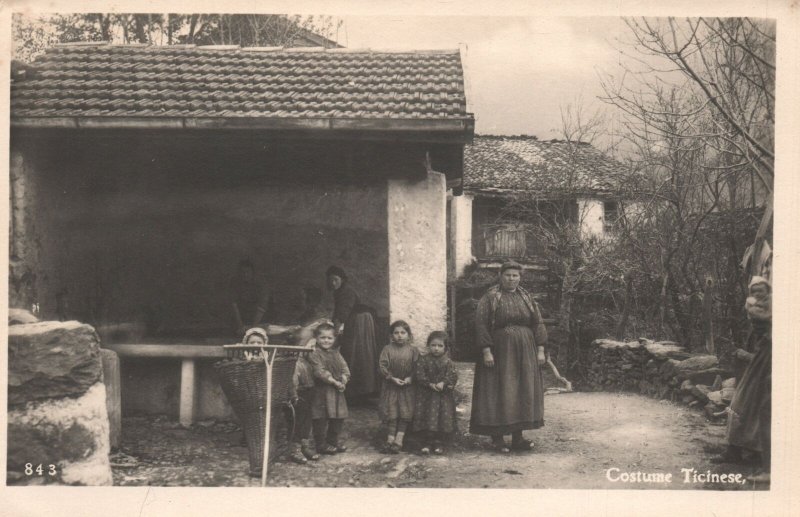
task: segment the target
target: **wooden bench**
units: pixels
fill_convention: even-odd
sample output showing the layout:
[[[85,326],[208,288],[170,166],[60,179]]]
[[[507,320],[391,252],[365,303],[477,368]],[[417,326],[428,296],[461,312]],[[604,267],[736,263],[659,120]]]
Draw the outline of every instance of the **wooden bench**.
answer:
[[[174,344],[137,344],[109,344],[102,347],[115,351],[120,357],[137,358],[160,358],[181,359],[180,395],[179,404],[179,423],[187,428],[194,422],[196,406],[196,359],[222,359],[226,357],[226,353],[222,345],[196,345]]]

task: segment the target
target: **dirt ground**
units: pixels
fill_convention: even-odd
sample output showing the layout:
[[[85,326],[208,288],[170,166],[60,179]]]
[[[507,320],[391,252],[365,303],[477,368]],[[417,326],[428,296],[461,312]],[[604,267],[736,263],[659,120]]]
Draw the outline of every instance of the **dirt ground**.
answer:
[[[344,440],[350,451],[300,466],[279,457],[270,466],[269,485],[293,487],[391,487],[675,489],[748,490],[769,488],[745,483],[707,482],[681,469],[693,469],[698,473],[742,473],[741,479],[752,473],[754,467],[710,464],[710,458],[724,449],[724,426],[710,423],[700,412],[670,403],[631,394],[599,393],[559,393],[545,396],[545,427],[525,434],[537,444],[533,452],[502,454],[490,450],[487,438],[467,434],[472,365],[460,363],[459,434],[445,456],[421,456],[412,440],[408,441],[405,453],[385,456],[376,449],[380,424],[375,408],[354,407],[345,425]],[[241,444],[242,433],[236,423],[205,421],[186,430],[164,416],[124,418],[121,450],[111,456],[116,486],[260,486],[260,480],[248,477],[247,449]],[[638,474],[672,473],[672,482],[625,482],[623,473]]]

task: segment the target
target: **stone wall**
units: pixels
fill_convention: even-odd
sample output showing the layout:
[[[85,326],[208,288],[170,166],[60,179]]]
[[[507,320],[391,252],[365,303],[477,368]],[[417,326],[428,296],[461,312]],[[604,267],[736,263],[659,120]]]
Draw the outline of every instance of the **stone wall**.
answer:
[[[692,354],[674,342],[654,342],[644,339],[637,342],[623,342],[601,339],[592,342],[585,354],[585,364],[588,369],[587,379],[589,388],[596,391],[629,391],[705,409],[706,414],[711,418],[721,418],[733,395],[736,381],[731,372],[721,367],[716,355]]]
[[[30,310],[37,301],[37,268],[41,243],[36,239],[38,218],[37,214],[41,208],[38,202],[38,183],[40,179],[36,173],[32,158],[17,147],[11,150],[9,174],[10,199],[9,306]]]
[[[43,322],[9,326],[7,474],[8,484],[111,485],[109,422],[98,336],[92,327],[74,321],[66,322]]]
[[[390,180],[388,187],[389,274],[390,284],[390,320],[404,319],[410,324],[417,345],[423,346],[429,332],[446,329],[446,304],[447,282],[446,260],[445,177],[442,173],[430,172],[425,179],[417,180]]]
[[[329,308],[333,303],[324,285],[326,267],[335,263],[351,273],[353,287],[380,315],[388,316],[388,244],[386,214],[386,180],[378,174],[373,178],[346,181],[318,173],[319,182],[292,177],[304,164],[281,161],[257,161],[251,152],[223,149],[224,157],[203,149],[203,143],[185,144],[152,152],[149,145],[124,154],[107,146],[86,147],[82,144],[69,149],[28,151],[16,146],[12,166],[19,194],[14,213],[19,215],[18,248],[27,253],[28,278],[35,279],[34,297],[40,304],[43,317],[74,319],[101,324],[144,323],[150,328],[225,328],[229,323],[229,282],[240,259],[250,258],[274,298],[268,315],[275,321],[288,320],[302,311],[302,287],[322,287]],[[32,208],[33,198],[40,199],[41,209]],[[21,188],[36,183],[37,189]]]

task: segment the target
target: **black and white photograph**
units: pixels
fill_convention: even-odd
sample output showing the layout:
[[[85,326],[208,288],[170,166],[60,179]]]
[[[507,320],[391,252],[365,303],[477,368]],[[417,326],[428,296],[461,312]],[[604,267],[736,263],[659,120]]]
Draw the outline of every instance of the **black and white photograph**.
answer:
[[[797,362],[791,335],[777,331],[773,358],[773,314],[790,315],[779,293],[791,291],[793,250],[788,248],[775,214],[797,202],[796,189],[776,190],[776,182],[797,171],[778,145],[787,92],[777,82],[798,67],[784,68],[783,50],[797,47],[796,8],[764,4],[760,10],[703,15],[570,12],[538,16],[534,9],[468,12],[449,2],[434,14],[398,7],[389,14],[359,10],[255,6],[150,6],[65,9],[21,4],[8,6],[8,253],[6,486],[45,494],[68,487],[209,487],[275,489],[285,501],[309,489],[338,488],[380,501],[381,493],[450,497],[460,489],[504,489],[491,497],[549,489],[618,493],[679,491],[752,498],[790,484],[791,421],[775,400],[798,406],[792,379],[773,380],[773,367]],[[770,514],[791,515],[789,499]]]

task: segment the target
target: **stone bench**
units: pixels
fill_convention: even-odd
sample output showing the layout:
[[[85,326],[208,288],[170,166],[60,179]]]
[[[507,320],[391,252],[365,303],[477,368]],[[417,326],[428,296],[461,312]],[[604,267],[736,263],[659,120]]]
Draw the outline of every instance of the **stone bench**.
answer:
[[[196,359],[222,359],[226,357],[226,353],[221,345],[156,344],[109,344],[102,347],[115,351],[121,358],[157,358],[180,359],[181,363],[179,409],[179,423],[186,427],[190,426],[195,420],[197,382],[196,377]]]

